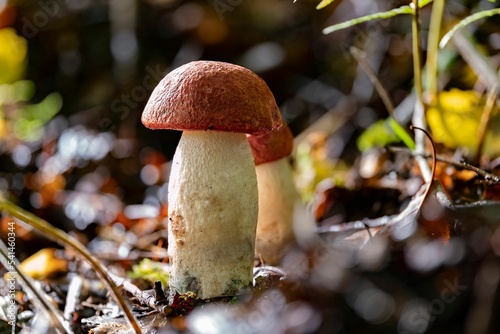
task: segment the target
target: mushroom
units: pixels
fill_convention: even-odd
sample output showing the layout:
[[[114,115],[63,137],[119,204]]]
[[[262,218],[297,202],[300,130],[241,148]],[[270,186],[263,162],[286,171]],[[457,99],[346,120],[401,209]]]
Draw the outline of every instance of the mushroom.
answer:
[[[256,256],[260,256],[266,264],[273,265],[277,264],[285,247],[294,239],[294,206],[298,200],[298,194],[294,184],[291,166],[287,158],[293,149],[293,137],[288,127],[285,123],[279,130],[273,131],[263,136],[249,136],[248,138],[254,158],[258,183],[259,201],[259,206],[256,242]]]
[[[150,129],[172,129],[184,131],[174,154],[168,188],[168,254],[171,266],[169,283],[172,294],[192,291],[201,299],[233,295],[247,290],[252,285],[252,277],[258,207],[258,196],[256,174],[252,154],[246,135],[263,135],[280,127],[282,123],[281,116],[272,93],[264,81],[248,69],[228,63],[209,61],[194,61],[180,67],[166,75],[154,90],[142,115],[142,123]]]

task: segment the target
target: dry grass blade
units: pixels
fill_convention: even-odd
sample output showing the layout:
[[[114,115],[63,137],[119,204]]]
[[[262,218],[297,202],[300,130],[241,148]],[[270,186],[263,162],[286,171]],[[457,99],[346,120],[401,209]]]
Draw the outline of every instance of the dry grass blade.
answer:
[[[120,293],[112,279],[109,276],[107,269],[91,254],[87,250],[79,241],[69,236],[63,231],[54,227],[44,220],[24,210],[0,196],[0,209],[6,211],[12,216],[17,218],[37,230],[41,232],[50,239],[58,243],[75,251],[77,255],[90,264],[97,272],[104,281],[107,287],[110,291],[113,298],[121,308],[130,324],[136,333],[140,334],[142,331],[129,306]]]
[[[364,55],[360,50],[355,47],[351,47],[350,52],[359,64],[363,69],[369,78],[383,102],[390,116],[388,124],[397,136],[405,145],[411,149],[415,149],[415,144],[413,140],[403,128],[397,121],[394,114],[394,107],[386,88],[383,85],[378,78],[376,73],[368,63]]]
[[[495,9],[481,11],[471,15],[467,17],[451,28],[441,40],[438,47],[442,48],[446,45],[456,32],[460,29],[471,23],[484,18],[500,14],[500,8],[493,8]]]
[[[7,247],[4,242],[0,239],[0,262],[3,264],[5,268],[13,267],[16,274],[23,287],[34,304],[38,306],[40,310],[46,314],[50,320],[52,325],[61,333],[73,333],[66,322],[62,318],[59,312],[51,302],[49,302],[47,297],[42,294],[45,294],[35,287],[34,283],[30,277],[26,275],[20,270],[18,261],[9,257],[9,253]]]
[[[349,49],[350,52],[359,64],[363,69],[371,81],[378,93],[380,97],[390,116],[394,118],[394,107],[390,98],[385,88],[378,78],[376,74],[366,60],[364,54],[357,48],[352,45]]]

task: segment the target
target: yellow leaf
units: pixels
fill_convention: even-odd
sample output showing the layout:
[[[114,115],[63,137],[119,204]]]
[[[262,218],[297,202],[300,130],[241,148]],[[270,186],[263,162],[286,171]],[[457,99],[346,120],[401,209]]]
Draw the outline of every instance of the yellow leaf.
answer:
[[[4,28],[0,30],[0,84],[10,84],[22,78],[23,76],[26,65],[27,45],[27,41],[22,37],[17,35],[15,29],[11,28]]]
[[[35,279],[41,280],[46,278],[51,277],[57,274],[67,272],[68,270],[68,265],[67,261],[56,256],[57,249],[53,248],[46,248],[39,251],[31,256],[25,260],[20,264],[20,269],[26,274],[30,276]]]
[[[485,99],[473,91],[464,91],[456,89],[439,93],[436,105],[430,107],[427,112],[427,118],[433,137],[436,142],[441,143],[450,148],[455,148],[462,147],[467,149],[470,156],[476,152],[478,144],[478,129],[481,116],[484,109]],[[490,121],[485,141],[484,152],[491,156],[496,156],[500,154],[500,118],[496,107],[492,113],[492,117]]]

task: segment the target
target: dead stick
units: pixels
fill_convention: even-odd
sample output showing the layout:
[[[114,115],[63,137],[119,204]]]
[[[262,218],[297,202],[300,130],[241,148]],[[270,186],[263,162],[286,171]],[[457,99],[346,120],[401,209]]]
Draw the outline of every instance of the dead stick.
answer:
[[[437,155],[435,159],[439,162],[446,163],[455,167],[461,170],[468,170],[472,171],[481,176],[487,181],[491,184],[500,184],[500,176],[488,172],[480,168],[474,166],[468,163],[464,160],[458,162],[447,158],[441,155]],[[401,153],[401,152],[409,154],[413,156],[418,156],[429,159],[433,157],[429,154],[415,152],[403,147],[387,147],[386,149],[391,152],[397,153]]]

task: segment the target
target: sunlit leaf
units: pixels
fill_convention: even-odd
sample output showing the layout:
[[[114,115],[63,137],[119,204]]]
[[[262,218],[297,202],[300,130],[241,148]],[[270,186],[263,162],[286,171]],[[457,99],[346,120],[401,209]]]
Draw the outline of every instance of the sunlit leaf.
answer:
[[[38,140],[43,136],[43,124],[40,120],[36,119],[33,120],[24,118],[20,118],[14,122],[13,129],[17,136],[21,139],[26,141],[31,142]]]
[[[21,80],[16,82],[11,85],[12,89],[12,97],[15,103],[16,102],[22,102],[30,100],[33,96],[35,91],[35,84],[30,80]]]
[[[413,9],[411,5],[405,5],[398,8],[393,9],[388,11],[375,13],[360,17],[337,24],[328,27],[323,30],[323,34],[328,34],[335,31],[344,29],[365,22],[381,19],[387,19],[398,15],[405,14],[413,14]],[[432,2],[432,0],[420,0],[419,3],[419,8],[423,7]]]
[[[449,41],[453,36],[456,31],[464,27],[469,24],[481,19],[495,15],[500,14],[500,8],[496,8],[489,10],[481,11],[471,15],[462,20],[450,29],[441,40],[439,44],[440,48],[443,48]]]
[[[359,150],[363,152],[374,147],[383,147],[389,144],[399,142],[400,140],[396,134],[392,130],[389,124],[384,120],[380,120],[369,127],[360,135],[357,141],[357,146]]]
[[[33,82],[29,80],[21,80],[11,84],[6,84],[0,85],[0,104],[9,103],[23,102],[27,101],[33,97],[35,89],[35,86]]]
[[[20,264],[20,268],[28,275],[35,279],[43,279],[54,276],[58,274],[67,272],[68,268],[68,264],[66,260],[56,256],[57,249],[51,248],[46,248],[39,251],[31,256],[25,260]]]
[[[335,1],[336,0],[323,0],[317,5],[316,9],[318,9],[318,10],[323,8]]]
[[[21,108],[19,113],[15,115],[17,118],[13,123],[13,130],[20,139],[32,142],[42,138],[44,131],[43,126],[58,113],[62,106],[62,99],[59,93],[51,93],[43,100],[39,104],[26,105]]]
[[[436,105],[430,107],[427,112],[427,119],[435,141],[441,143],[450,148],[464,147],[468,149],[470,154],[474,154],[477,148],[478,142],[478,138],[477,134],[480,120],[485,104],[485,99],[473,91],[464,91],[457,89],[452,90],[440,93]],[[496,107],[493,111],[483,150],[487,154],[497,156],[500,152],[500,116]]]
[[[409,149],[414,150],[415,148],[415,142],[405,129],[391,117],[387,119],[387,122],[395,134]]]
[[[168,272],[164,264],[158,262],[154,262],[149,259],[144,259],[138,264],[133,266],[132,272],[129,273],[128,277],[135,279],[144,279],[152,284],[156,281],[160,281],[163,287],[168,287]]]
[[[25,117],[29,119],[37,119],[44,123],[45,123],[54,117],[58,113],[62,106],[62,99],[59,93],[51,93],[42,100],[39,104],[28,105],[23,108],[25,113]]]
[[[0,29],[0,84],[12,83],[22,78],[26,66],[27,42],[23,37],[17,35],[15,29],[11,28]]]
[[[341,184],[346,167],[341,161],[333,161],[328,155],[327,142],[327,138],[325,134],[320,132],[313,132],[303,141],[298,145],[294,156],[296,163],[295,176],[296,186],[304,201],[310,201],[312,197],[317,184],[323,180],[328,179],[333,179],[337,177],[339,182],[335,181],[336,184]]]

